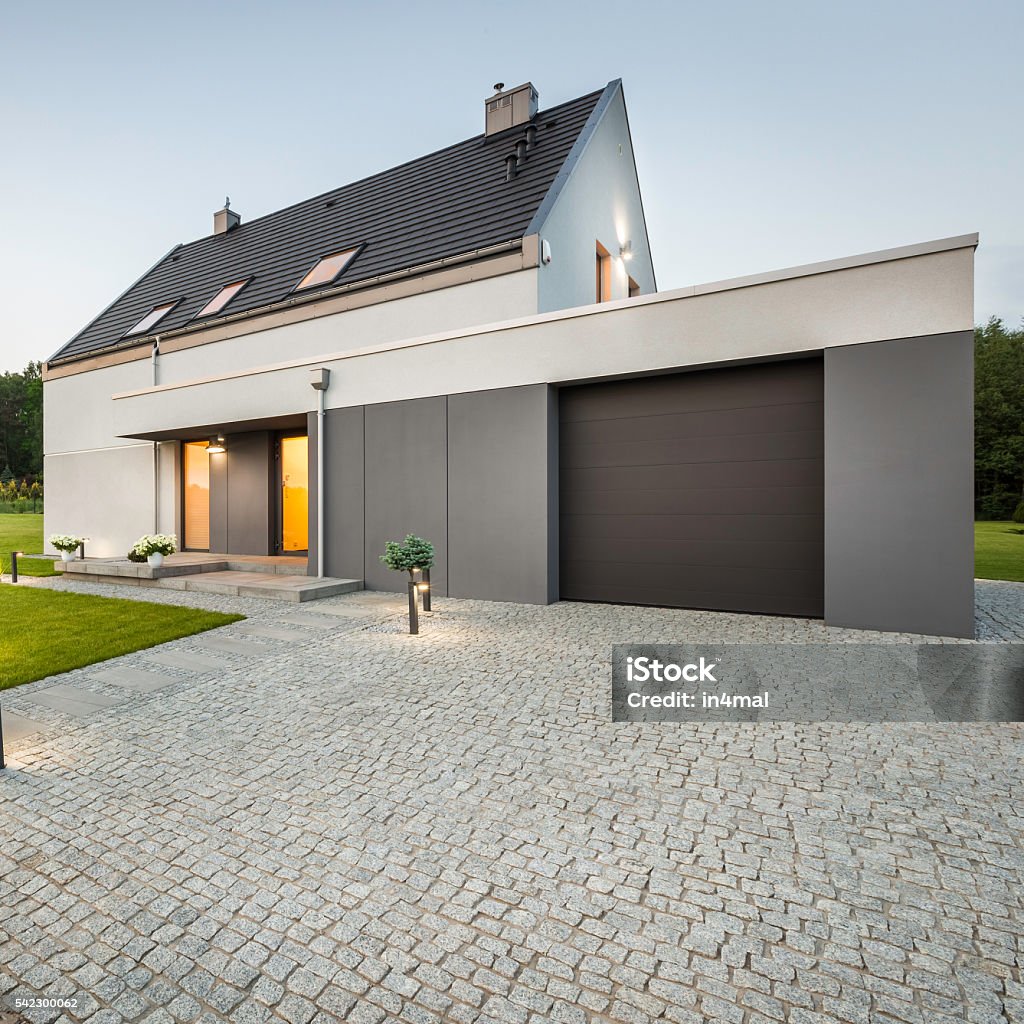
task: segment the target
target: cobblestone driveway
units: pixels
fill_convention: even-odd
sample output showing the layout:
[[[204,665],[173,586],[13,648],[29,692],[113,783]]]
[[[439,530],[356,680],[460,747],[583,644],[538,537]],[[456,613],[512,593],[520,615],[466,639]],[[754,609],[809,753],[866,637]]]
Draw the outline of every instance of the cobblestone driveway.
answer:
[[[162,673],[166,685],[80,719],[46,711],[47,731],[20,741],[0,782],[0,985],[8,1005],[33,995],[77,1000],[77,1009],[23,1011],[29,1020],[192,1021],[504,1022],[510,1024],[593,1021],[764,1024],[1006,1022],[1024,1019],[1021,977],[1024,855],[1022,727],[1015,725],[610,725],[607,662],[611,642],[699,639],[804,641],[871,638],[798,620],[578,605],[545,608],[445,601],[418,639],[399,633],[394,598],[360,594],[294,609],[254,601],[124,590],[122,595],[246,611],[250,621],[69,674],[59,680],[101,696],[119,692],[110,666]],[[980,585],[979,628],[987,640],[1024,639],[1024,585]],[[49,680],[3,694],[4,708],[28,714]],[[56,586],[113,594],[116,590],[58,582]]]

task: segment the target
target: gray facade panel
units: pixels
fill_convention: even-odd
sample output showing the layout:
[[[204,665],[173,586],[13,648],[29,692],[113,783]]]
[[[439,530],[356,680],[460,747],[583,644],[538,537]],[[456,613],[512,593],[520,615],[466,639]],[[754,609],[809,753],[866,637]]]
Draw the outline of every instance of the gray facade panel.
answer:
[[[435,546],[436,560],[431,583],[438,595],[447,595],[447,514],[446,419],[447,399],[443,396],[369,406],[365,407],[365,465],[364,469],[365,509],[364,578],[367,589],[397,591],[405,589],[407,578],[384,567],[379,560],[387,540],[401,540],[410,532],[431,541]]]
[[[973,493],[973,335],[968,331],[830,349],[825,352],[825,616],[829,625],[959,637],[974,636]]]
[[[210,490],[209,529],[209,551],[216,553],[225,553],[229,551],[228,542],[228,488],[227,477],[228,465],[226,452],[209,455]]]
[[[325,417],[325,444],[324,459],[325,495],[325,576],[348,579],[364,579],[364,410],[362,406],[327,410]],[[310,534],[309,573],[315,574],[317,565],[316,548],[316,414],[310,414]]]
[[[448,545],[449,590],[450,596],[544,604],[549,601],[551,525],[549,457],[551,390],[546,384],[454,395],[448,397]]]

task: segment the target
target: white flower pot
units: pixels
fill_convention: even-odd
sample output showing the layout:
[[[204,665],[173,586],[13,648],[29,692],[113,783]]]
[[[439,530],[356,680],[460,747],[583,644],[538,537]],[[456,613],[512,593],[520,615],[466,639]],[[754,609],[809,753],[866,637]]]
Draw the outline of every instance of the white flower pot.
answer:
[[[164,559],[164,554],[157,552],[147,555],[147,561],[150,566],[157,567],[162,566]]]
[[[61,559],[64,563],[68,563],[72,561],[76,560],[77,555],[77,551],[71,550],[73,551],[61,551]]]

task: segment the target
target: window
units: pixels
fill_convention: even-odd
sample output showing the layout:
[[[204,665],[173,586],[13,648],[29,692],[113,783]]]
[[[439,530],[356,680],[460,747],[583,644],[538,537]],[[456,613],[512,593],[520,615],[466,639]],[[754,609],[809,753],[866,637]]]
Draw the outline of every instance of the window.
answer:
[[[185,442],[183,446],[184,528],[184,548],[191,550],[209,550],[210,544],[210,457],[207,452],[207,442]]]
[[[598,242],[596,246],[596,303],[605,302],[611,300],[612,260],[608,251]]]
[[[246,285],[250,279],[245,279],[224,286],[211,298],[195,316],[199,318],[213,315],[220,312]]]
[[[129,330],[125,332],[125,336],[144,334],[159,322],[177,303],[177,301],[156,306],[152,309]]]
[[[353,248],[321,258],[306,274],[295,287],[297,291],[331,283],[344,271],[359,249]]]

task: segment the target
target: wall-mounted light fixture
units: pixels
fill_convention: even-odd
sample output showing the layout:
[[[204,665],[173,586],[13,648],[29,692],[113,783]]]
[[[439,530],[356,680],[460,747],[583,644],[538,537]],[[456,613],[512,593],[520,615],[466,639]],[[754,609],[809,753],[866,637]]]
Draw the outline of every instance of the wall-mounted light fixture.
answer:
[[[225,438],[221,435],[210,437],[205,451],[209,454],[224,453],[226,450]]]
[[[633,258],[632,243],[630,239],[620,245],[619,254],[624,261],[628,261]]]

